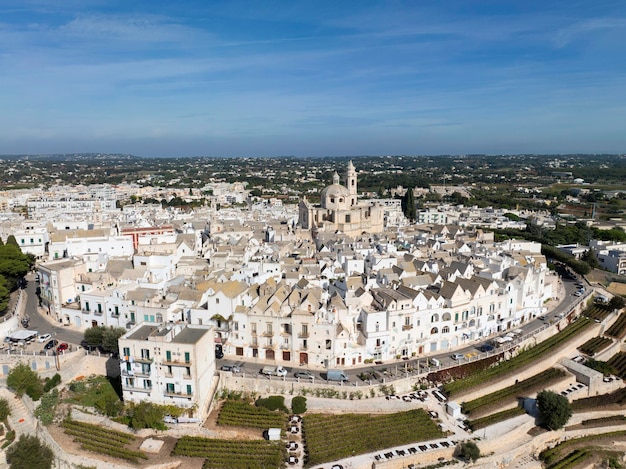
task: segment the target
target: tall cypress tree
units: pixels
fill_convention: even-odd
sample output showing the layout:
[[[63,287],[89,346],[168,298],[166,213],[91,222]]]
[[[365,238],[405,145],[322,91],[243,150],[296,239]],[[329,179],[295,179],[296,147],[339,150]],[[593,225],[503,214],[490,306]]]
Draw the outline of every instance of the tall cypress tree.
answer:
[[[405,216],[412,222],[416,220],[416,209],[414,197],[414,192],[413,187],[409,187],[406,192],[402,199],[401,203],[401,207]]]

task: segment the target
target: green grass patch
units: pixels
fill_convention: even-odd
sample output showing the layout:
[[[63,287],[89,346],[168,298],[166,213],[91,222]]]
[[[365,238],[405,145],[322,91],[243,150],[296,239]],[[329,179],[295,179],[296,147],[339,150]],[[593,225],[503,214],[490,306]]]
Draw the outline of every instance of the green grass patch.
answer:
[[[580,318],[566,327],[561,331],[535,346],[521,352],[510,360],[504,361],[492,367],[477,372],[472,375],[460,380],[453,381],[444,385],[444,391],[449,396],[457,395],[467,390],[483,386],[489,381],[500,379],[506,376],[517,372],[520,368],[537,362],[546,356],[554,353],[555,348],[563,343],[567,342],[593,323],[593,321],[587,318]]]
[[[305,415],[303,419],[303,435],[310,453],[307,465],[315,465],[351,456],[380,450],[391,447],[433,439],[445,436],[436,423],[423,409],[415,409],[410,411],[384,415],[354,414],[331,415],[325,414],[317,414]]]
[[[271,442],[260,440],[234,440],[212,439],[198,437],[186,436],[179,439],[172,453],[173,456],[204,458],[205,462],[202,467],[216,469],[238,469],[261,468],[274,468],[283,466],[283,454],[282,445],[277,442]]]
[[[272,428],[284,428],[286,423],[286,413],[278,411],[271,411],[264,407],[257,407],[245,401],[228,400],[223,403],[217,421],[218,426],[219,425],[258,428],[263,429]]]
[[[124,406],[118,395],[111,384],[105,376],[99,376],[93,375],[89,377],[71,382],[68,386],[69,392],[68,397],[64,400],[67,402],[94,408],[99,412],[108,416],[113,417],[119,415],[122,411]]]

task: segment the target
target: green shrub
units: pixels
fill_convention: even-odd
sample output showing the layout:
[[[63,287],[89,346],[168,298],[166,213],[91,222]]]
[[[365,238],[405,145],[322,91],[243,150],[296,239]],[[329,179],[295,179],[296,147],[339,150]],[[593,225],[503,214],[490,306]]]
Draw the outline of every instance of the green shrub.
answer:
[[[46,381],[43,388],[44,393],[48,392],[49,391],[53,388],[60,384],[61,380],[61,376],[57,373],[51,378],[46,380]]]
[[[263,407],[273,411],[277,411],[287,412],[288,410],[285,405],[284,400],[284,396],[270,396],[266,398],[260,398],[254,403],[258,407]]]
[[[53,422],[56,410],[59,400],[59,395],[58,390],[54,389],[51,392],[47,393],[42,396],[40,405],[35,409],[34,415],[40,420],[43,425],[48,425]]]
[[[16,432],[13,430],[9,430],[6,435],[6,437],[4,442],[2,445],[2,449],[6,448],[8,446],[14,441],[16,436]]]
[[[163,420],[166,414],[166,410],[165,406],[162,406],[145,401],[136,404],[131,402],[126,411],[129,427],[136,430],[138,429],[149,428],[160,430],[168,430]]]
[[[292,412],[295,414],[302,414],[306,412],[307,408],[306,402],[306,398],[301,396],[295,396],[292,400]]]

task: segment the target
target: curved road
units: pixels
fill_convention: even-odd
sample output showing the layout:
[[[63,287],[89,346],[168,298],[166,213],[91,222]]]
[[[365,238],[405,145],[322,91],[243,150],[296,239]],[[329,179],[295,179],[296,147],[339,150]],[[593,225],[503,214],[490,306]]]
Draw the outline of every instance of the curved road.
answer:
[[[30,319],[29,329],[38,331],[41,334],[49,333],[60,342],[66,342],[70,344],[79,345],[83,337],[83,333],[78,331],[72,330],[63,326],[59,323],[55,323],[53,319],[49,317],[44,317],[38,307],[38,298],[36,294],[36,289],[38,285],[35,281],[35,275],[29,272],[26,277],[27,284],[25,289],[26,297],[25,313]]]

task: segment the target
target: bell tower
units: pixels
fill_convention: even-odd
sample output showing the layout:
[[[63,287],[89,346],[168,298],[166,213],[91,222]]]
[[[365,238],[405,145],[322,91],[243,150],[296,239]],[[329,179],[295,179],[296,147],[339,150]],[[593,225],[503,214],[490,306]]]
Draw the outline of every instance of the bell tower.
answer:
[[[357,175],[356,170],[351,160],[350,160],[348,164],[346,178],[346,184],[348,191],[350,195],[350,205],[356,205],[357,201]]]

